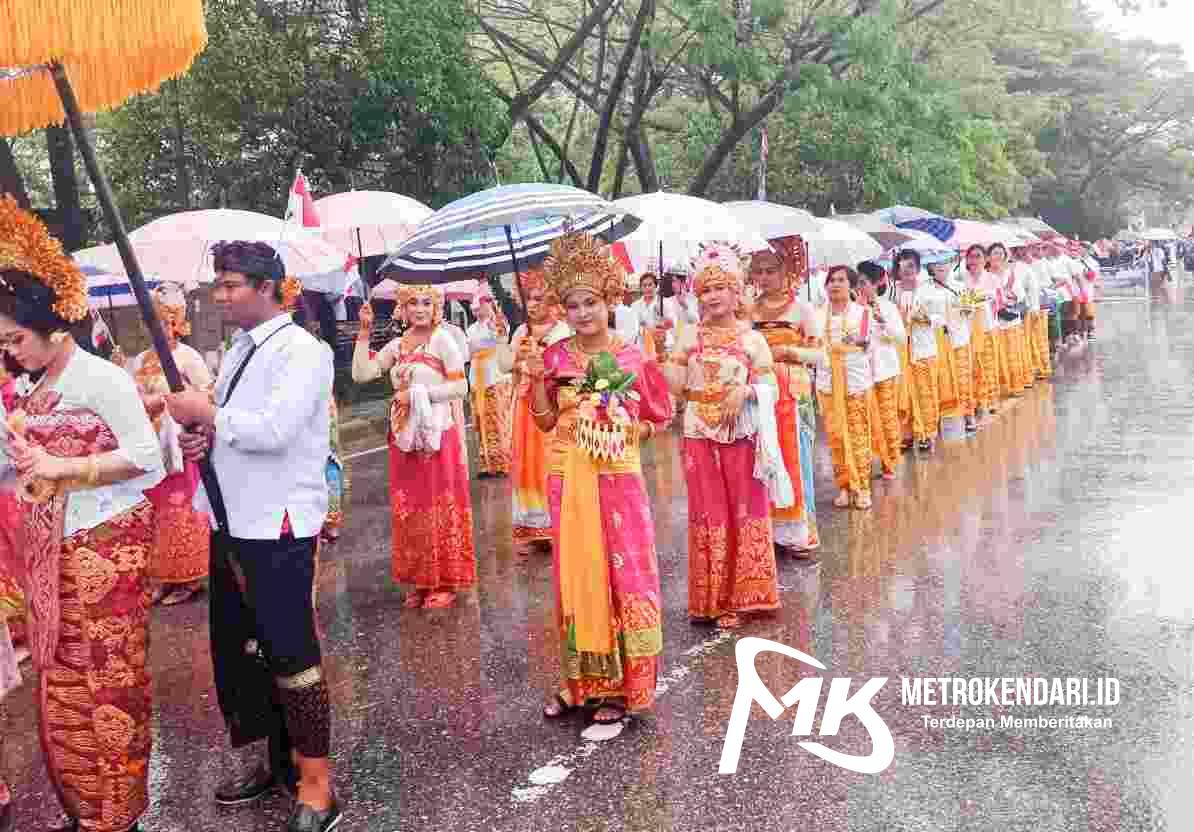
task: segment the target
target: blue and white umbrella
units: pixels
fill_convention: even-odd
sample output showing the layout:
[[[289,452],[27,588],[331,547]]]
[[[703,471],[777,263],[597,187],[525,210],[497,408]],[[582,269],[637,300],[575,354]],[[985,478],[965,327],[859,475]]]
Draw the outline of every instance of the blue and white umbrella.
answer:
[[[137,302],[127,278],[124,274],[112,274],[91,265],[81,264],[80,269],[87,280],[88,288],[88,300],[90,308],[94,310],[110,309],[128,306],[135,306]],[[153,290],[160,284],[159,280],[146,276],[146,287]]]
[[[941,217],[933,217],[896,223],[900,229],[920,231],[932,236],[943,243],[949,240],[954,236],[956,229],[955,223],[949,219]]]
[[[549,184],[521,184],[495,187],[453,202],[426,218],[383,264],[382,270],[401,283],[442,284],[483,273],[497,276],[537,265],[547,257],[551,242],[571,230],[589,233],[611,243],[634,231],[641,223],[636,217],[623,213],[600,196],[570,186]]]

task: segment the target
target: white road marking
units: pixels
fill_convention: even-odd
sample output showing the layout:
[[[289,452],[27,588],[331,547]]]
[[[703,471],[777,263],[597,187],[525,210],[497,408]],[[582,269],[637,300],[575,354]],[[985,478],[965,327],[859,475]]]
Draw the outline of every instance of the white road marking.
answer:
[[[347,461],[376,453],[387,449],[388,445],[384,445],[351,454],[343,457],[343,461]]]
[[[548,794],[554,787],[568,779],[579,764],[598,750],[603,742],[616,736],[622,732],[592,732],[588,728],[581,736],[590,735],[593,739],[583,742],[572,750],[556,756],[542,766],[531,771],[525,778],[525,784],[512,788],[511,799],[518,803],[529,803],[537,801]],[[681,656],[681,662],[657,680],[656,697],[661,698],[674,686],[690,675],[692,660],[708,654],[721,644],[734,638],[731,632],[722,630],[704,641],[686,650]],[[605,733],[613,734],[606,738]]]

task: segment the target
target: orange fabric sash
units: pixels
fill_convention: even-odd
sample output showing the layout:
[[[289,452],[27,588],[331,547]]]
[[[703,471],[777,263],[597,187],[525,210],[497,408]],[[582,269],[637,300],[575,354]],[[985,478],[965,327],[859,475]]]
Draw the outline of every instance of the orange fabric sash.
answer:
[[[576,652],[608,654],[613,651],[612,631],[613,623],[609,586],[608,564],[604,545],[599,496],[599,474],[596,462],[584,451],[571,444],[566,453],[559,531],[560,595],[564,621],[574,639]]]
[[[901,375],[899,384],[898,413],[911,413],[914,431],[924,433],[923,416],[920,409],[919,400],[913,389],[915,382],[911,369],[910,348],[909,343],[903,343],[899,348],[901,363]]]
[[[939,361],[938,377],[939,389],[939,404],[942,412],[951,411],[960,405],[959,385],[952,347],[943,329],[936,329]]]

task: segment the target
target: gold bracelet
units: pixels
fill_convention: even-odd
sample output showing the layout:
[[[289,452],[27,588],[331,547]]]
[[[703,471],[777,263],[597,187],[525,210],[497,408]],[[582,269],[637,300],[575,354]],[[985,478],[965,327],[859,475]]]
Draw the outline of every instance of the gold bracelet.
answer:
[[[98,486],[100,479],[100,470],[99,459],[97,455],[93,454],[88,457],[88,463],[87,484],[92,487]]]

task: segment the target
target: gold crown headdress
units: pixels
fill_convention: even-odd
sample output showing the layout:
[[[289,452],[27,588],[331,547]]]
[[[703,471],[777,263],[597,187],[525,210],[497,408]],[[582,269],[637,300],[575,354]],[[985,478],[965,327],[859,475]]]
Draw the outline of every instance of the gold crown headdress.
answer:
[[[403,313],[410,303],[420,299],[427,298],[432,301],[433,311],[432,327],[437,326],[443,321],[444,292],[441,287],[433,285],[420,285],[400,284],[397,294],[399,306]]]
[[[699,296],[709,289],[727,287],[741,293],[744,284],[745,258],[740,248],[732,243],[718,243],[701,244],[698,254],[692,259],[693,283],[694,292]]]
[[[549,255],[543,265],[543,272],[549,288],[561,302],[569,292],[579,289],[585,289],[607,300],[620,291],[624,291],[624,279],[620,277],[613,260],[599,239],[584,233],[570,232],[552,242]]]
[[[299,279],[293,276],[287,276],[281,281],[282,305],[283,309],[289,311],[294,310],[297,306],[297,302],[303,291],[303,284]]]
[[[50,289],[54,298],[52,309],[63,320],[73,323],[83,320],[89,313],[86,279],[76,263],[63,251],[61,243],[52,237],[43,223],[32,214],[20,208],[12,196],[2,196],[0,200],[0,269],[11,269],[26,272]]]

